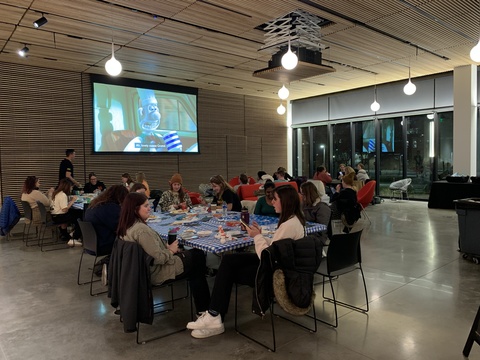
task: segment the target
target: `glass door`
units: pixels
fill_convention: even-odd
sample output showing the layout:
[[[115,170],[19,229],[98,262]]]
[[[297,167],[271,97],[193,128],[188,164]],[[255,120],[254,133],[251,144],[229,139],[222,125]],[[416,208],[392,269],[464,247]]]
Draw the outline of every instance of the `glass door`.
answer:
[[[333,177],[336,177],[337,172],[338,174],[340,164],[344,164],[348,166],[352,166],[352,144],[350,127],[350,123],[343,123],[341,124],[336,124],[332,126],[333,136],[333,168],[329,170]]]
[[[313,164],[309,177],[312,177],[315,172],[317,167],[322,166],[326,168],[329,173],[330,171],[329,167],[330,161],[330,157],[328,137],[328,128],[327,124],[322,126],[317,126],[312,129],[313,155]]]
[[[403,127],[404,125],[401,117],[397,117],[393,118],[380,119],[380,165],[378,178],[380,195],[387,197],[391,196],[390,184],[395,181],[400,180],[404,177],[404,155],[403,132]]]

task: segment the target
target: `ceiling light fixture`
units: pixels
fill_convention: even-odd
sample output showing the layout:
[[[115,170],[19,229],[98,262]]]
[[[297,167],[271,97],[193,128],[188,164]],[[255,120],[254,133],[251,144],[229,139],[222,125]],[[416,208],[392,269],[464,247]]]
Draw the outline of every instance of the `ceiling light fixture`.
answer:
[[[380,104],[377,101],[377,95],[376,84],[374,87],[374,101],[371,105],[370,107],[373,112],[377,112],[380,108]]]
[[[278,92],[278,97],[282,100],[286,100],[289,96],[289,90],[283,85],[281,89]]]
[[[409,65],[409,79],[408,83],[404,86],[403,90],[406,95],[413,95],[416,91],[416,85],[412,83],[411,78],[411,70]]]
[[[42,13],[42,17],[37,20],[33,22],[34,27],[38,29],[39,28],[47,23],[48,21],[43,15]]]
[[[280,115],[284,115],[286,111],[286,109],[284,105],[283,104],[282,102],[278,107],[277,109],[277,113]]]
[[[112,40],[112,57],[107,61],[105,65],[105,69],[108,74],[112,76],[116,76],[120,74],[122,70],[122,66],[120,62],[115,58],[114,53],[114,47],[113,38]]]
[[[18,54],[22,57],[26,57],[29,51],[29,48],[25,45],[22,49],[18,51]]]
[[[298,62],[298,58],[296,54],[291,51],[290,40],[289,38],[288,45],[288,51],[282,56],[281,63],[283,67],[287,70],[292,70],[297,66]]]

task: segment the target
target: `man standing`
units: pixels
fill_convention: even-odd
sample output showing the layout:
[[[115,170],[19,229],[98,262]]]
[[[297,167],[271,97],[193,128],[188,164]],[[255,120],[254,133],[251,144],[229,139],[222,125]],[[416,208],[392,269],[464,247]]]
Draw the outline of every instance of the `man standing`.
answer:
[[[59,181],[64,178],[68,178],[77,188],[81,188],[81,184],[74,179],[74,167],[72,162],[75,158],[75,150],[73,149],[66,149],[66,157],[61,161],[59,169]]]

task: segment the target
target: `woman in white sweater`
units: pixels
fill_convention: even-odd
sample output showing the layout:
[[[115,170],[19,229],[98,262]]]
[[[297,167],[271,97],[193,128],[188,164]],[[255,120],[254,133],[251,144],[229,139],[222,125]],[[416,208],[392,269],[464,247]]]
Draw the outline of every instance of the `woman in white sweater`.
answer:
[[[54,189],[50,189],[48,193],[48,198],[46,195],[39,191],[40,183],[40,179],[35,176],[28,176],[25,181],[24,184],[21,197],[21,201],[25,201],[28,202],[32,210],[32,221],[35,226],[41,223],[40,214],[37,203],[37,201],[41,202],[48,210],[50,206],[50,200],[53,190]]]
[[[224,331],[223,319],[228,310],[232,286],[236,283],[254,286],[255,277],[261,252],[275,241],[288,238],[295,240],[305,237],[305,221],[297,191],[290,185],[284,185],[275,188],[273,203],[274,208],[279,215],[278,227],[272,238],[267,238],[262,235],[260,226],[255,222],[247,229],[249,236],[254,238],[256,253],[237,253],[224,255],[216,276],[211,298],[209,309],[194,322],[188,322],[187,328],[193,330],[191,334],[193,338],[205,338],[223,333]]]

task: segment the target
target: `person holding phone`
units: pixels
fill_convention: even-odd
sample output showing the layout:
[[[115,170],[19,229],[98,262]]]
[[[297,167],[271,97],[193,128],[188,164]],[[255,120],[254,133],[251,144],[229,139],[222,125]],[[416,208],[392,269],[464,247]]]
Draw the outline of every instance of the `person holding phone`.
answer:
[[[150,215],[150,205],[145,194],[134,192],[130,192],[125,198],[122,204],[117,232],[117,236],[122,240],[136,242],[141,246],[146,253],[154,258],[153,264],[150,268],[151,276],[151,281],[153,285],[158,285],[170,279],[178,279],[187,278],[190,282],[190,287],[193,295],[197,313],[207,311],[210,300],[210,295],[208,286],[205,275],[206,271],[205,255],[200,249],[193,249],[180,252],[178,248],[179,245],[177,240],[170,244],[166,244],[155,231],[148,226],[146,222]]]
[[[272,203],[279,216],[277,228],[272,238],[267,238],[262,235],[261,227],[255,221],[250,225],[245,224],[248,235],[254,238],[255,248],[256,253],[236,253],[224,255],[218,270],[212,292],[210,304],[207,311],[195,321],[187,323],[187,328],[193,330],[191,334],[193,338],[205,338],[221,334],[225,331],[223,321],[229,305],[232,287],[234,283],[245,284],[253,287],[257,270],[259,265],[261,252],[275,241],[288,238],[295,240],[305,237],[305,220],[297,191],[290,185],[284,185],[275,188]]]

